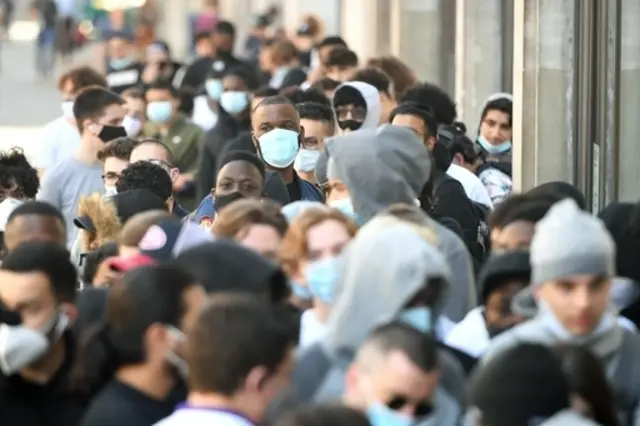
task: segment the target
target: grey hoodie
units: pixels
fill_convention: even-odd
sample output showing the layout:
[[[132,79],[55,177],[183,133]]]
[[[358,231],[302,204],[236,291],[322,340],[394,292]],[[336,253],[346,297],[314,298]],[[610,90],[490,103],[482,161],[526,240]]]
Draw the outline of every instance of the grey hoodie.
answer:
[[[486,362],[500,352],[524,342],[540,343],[551,347],[558,344],[574,344],[587,347],[602,363],[606,375],[613,389],[617,399],[621,424],[640,426],[640,365],[638,361],[640,357],[640,336],[621,327],[618,323],[616,310],[611,309],[605,313],[600,324],[591,335],[578,337],[570,335],[561,325],[549,308],[539,301],[538,306],[538,311],[535,317],[494,338],[481,362]],[[530,299],[525,297],[516,297],[514,311],[523,312],[525,307],[516,305],[525,303],[530,310]]]
[[[413,204],[428,179],[432,165],[429,154],[422,143],[413,132],[398,126],[384,125],[375,130],[361,130],[327,140],[326,146],[338,175],[349,189],[355,212],[364,220],[368,220],[394,203]],[[450,268],[453,273],[450,296],[445,307],[444,316],[455,322],[462,320],[465,314],[476,306],[477,295],[474,284],[472,259],[463,241],[454,233],[436,222],[435,227],[441,240],[439,246],[445,255]]]
[[[438,278],[449,279],[450,273],[443,255],[434,247],[426,242],[407,226],[399,225],[357,235],[342,253],[340,260],[341,267],[336,299],[329,318],[325,338],[301,353],[293,375],[290,394],[280,402],[279,410],[287,409],[300,403],[331,401],[342,397],[345,371],[352,361],[357,350],[373,329],[394,319],[417,292],[422,289],[429,279]],[[464,403],[464,374],[459,364],[447,352],[440,352],[440,387],[435,398],[437,425],[455,425],[461,414],[460,408]],[[434,324],[441,307],[441,301],[434,306]]]
[[[352,88],[359,92],[365,102],[367,110],[365,118],[359,130],[370,129],[374,129],[379,126],[381,111],[380,94],[374,86],[364,82],[356,81],[345,82],[334,90],[334,99],[336,95],[340,98],[340,92],[346,88]]]

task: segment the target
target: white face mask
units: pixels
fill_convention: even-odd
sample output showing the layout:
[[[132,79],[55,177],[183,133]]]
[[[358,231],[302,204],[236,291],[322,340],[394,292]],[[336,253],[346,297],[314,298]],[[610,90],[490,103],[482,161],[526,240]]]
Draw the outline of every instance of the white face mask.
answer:
[[[301,172],[310,172],[314,170],[318,159],[320,155],[320,151],[304,149],[300,149],[298,153],[294,162],[294,170]]]
[[[117,190],[115,186],[113,186],[105,185],[105,196],[113,196],[117,194]]]
[[[134,137],[138,135],[142,129],[142,123],[139,119],[129,115],[126,115],[123,120],[122,125],[124,127],[128,137]]]
[[[62,101],[61,106],[62,112],[64,117],[68,119],[75,119],[74,113],[73,111],[74,105],[74,101]]]

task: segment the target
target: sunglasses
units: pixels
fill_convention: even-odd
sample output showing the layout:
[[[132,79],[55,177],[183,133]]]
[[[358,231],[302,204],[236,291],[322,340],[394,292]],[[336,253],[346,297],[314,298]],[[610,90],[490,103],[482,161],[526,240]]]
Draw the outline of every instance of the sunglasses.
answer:
[[[426,401],[422,401],[418,403],[415,403],[406,397],[404,396],[395,396],[385,404],[388,408],[394,411],[399,411],[409,404],[413,404],[413,416],[417,418],[427,417],[434,411],[433,407],[430,403]]]

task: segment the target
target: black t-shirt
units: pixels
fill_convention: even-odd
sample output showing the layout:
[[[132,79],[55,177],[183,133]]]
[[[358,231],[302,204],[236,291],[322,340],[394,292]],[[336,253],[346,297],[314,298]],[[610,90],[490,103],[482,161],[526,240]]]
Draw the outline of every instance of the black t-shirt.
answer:
[[[293,173],[293,178],[292,182],[286,185],[288,193],[290,198],[290,202],[300,201],[302,198],[302,194],[300,188],[300,180],[295,170]]]
[[[173,411],[177,403],[183,400],[184,394],[179,396],[172,394],[165,400],[156,400],[113,378],[94,398],[82,419],[81,426],[147,426],[152,425],[170,415]]]
[[[144,66],[143,64],[136,62],[122,69],[116,70],[109,66],[107,68],[106,79],[110,90],[119,94],[128,89],[137,86],[141,84],[142,73]]]
[[[73,356],[75,349],[74,340],[71,333],[65,333],[64,338],[66,353],[65,360],[60,369],[47,384],[38,384],[25,380],[18,374],[10,376],[0,376],[0,425],[5,426],[78,426],[84,410],[82,402],[69,391],[69,376],[73,363]]]
[[[192,90],[197,91],[202,88],[208,75],[213,71],[221,75],[227,70],[233,66],[243,64],[239,59],[231,55],[227,55],[215,58],[205,57],[197,59],[187,67],[181,83],[181,88],[188,88]]]

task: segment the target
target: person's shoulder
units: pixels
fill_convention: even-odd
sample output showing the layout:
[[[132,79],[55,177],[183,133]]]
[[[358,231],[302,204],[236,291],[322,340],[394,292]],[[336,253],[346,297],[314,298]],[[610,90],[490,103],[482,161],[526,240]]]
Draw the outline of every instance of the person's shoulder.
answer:
[[[520,342],[540,343],[538,336],[538,325],[534,318],[518,325],[511,329],[506,331],[492,339],[488,348],[481,360],[483,364],[487,362],[498,354],[517,345]]]

